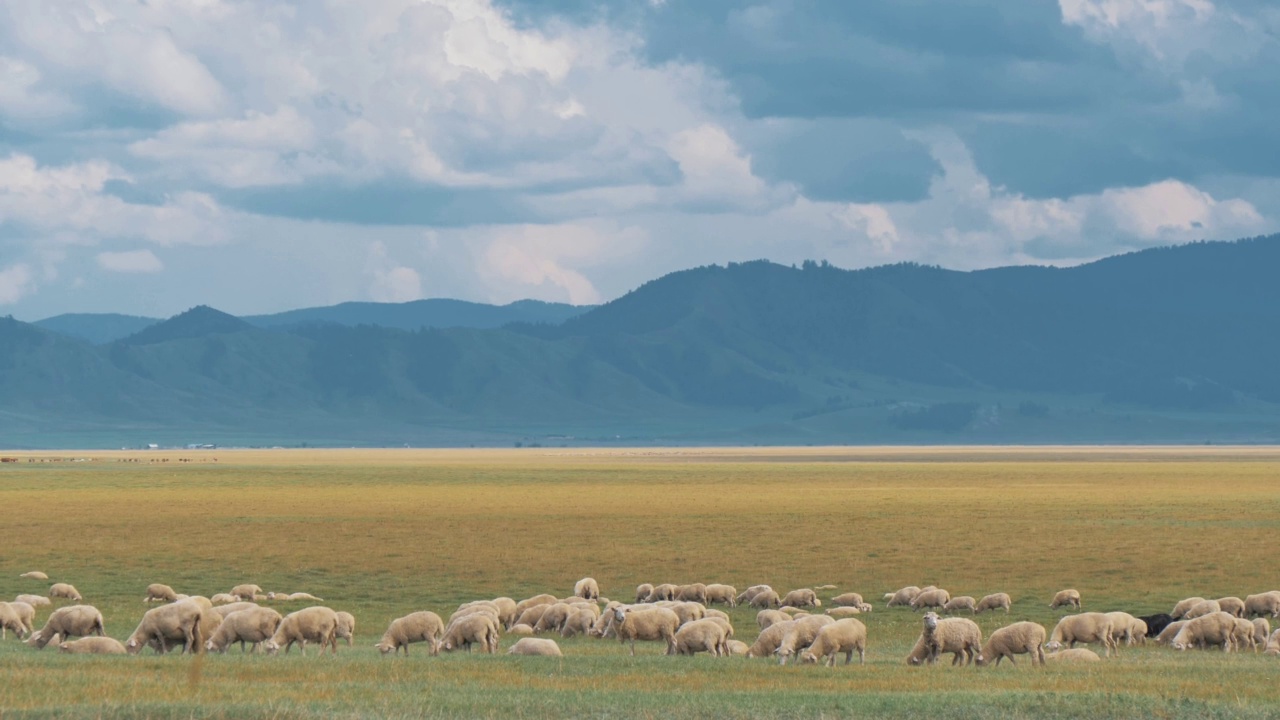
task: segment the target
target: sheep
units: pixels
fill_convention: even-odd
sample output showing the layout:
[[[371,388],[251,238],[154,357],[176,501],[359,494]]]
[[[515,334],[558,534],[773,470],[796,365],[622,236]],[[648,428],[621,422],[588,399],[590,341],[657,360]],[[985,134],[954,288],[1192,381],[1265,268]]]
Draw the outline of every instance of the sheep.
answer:
[[[338,625],[335,632],[337,638],[345,639],[348,646],[352,646],[352,638],[355,630],[356,622],[354,617],[351,613],[339,610],[336,614],[338,618]]]
[[[864,602],[863,597],[858,593],[854,592],[850,592],[836,596],[830,600],[831,605],[837,607],[855,607],[860,605]]]
[[[785,613],[778,610],[769,609],[759,610],[756,616],[757,623],[762,631],[775,624],[792,620],[790,616]]]
[[[222,620],[223,615],[216,611],[208,598],[201,596],[195,596],[185,597],[179,594],[179,599],[198,604],[202,610],[200,623],[201,631],[201,637],[205,639],[213,636]]]
[[[170,586],[159,583],[153,583],[148,586],[146,590],[146,594],[143,600],[144,603],[157,602],[175,602],[177,599],[177,594]]]
[[[670,608],[678,616],[681,625],[705,618],[705,607],[699,603],[693,602],[680,602],[672,605]]]
[[[323,599],[306,592],[296,592],[288,594],[278,594],[275,599],[293,602],[298,601],[325,602]],[[268,593],[269,598],[272,594]]]
[[[1044,647],[1046,636],[1045,628],[1037,623],[1022,621],[997,629],[990,635],[980,651],[976,663],[980,668],[992,662],[997,666],[1003,658],[1007,657],[1012,664],[1017,664],[1013,655],[1025,653],[1030,654],[1032,666],[1043,665],[1045,661]]]
[[[1120,640],[1124,639],[1126,645],[1133,645],[1136,636],[1141,642],[1145,640],[1147,630],[1145,623],[1128,613],[1119,611],[1105,613],[1112,622],[1112,633],[1113,643],[1118,645]]]
[[[557,643],[551,639],[522,638],[509,649],[507,654],[523,656],[548,656],[559,657],[563,655]]]
[[[848,606],[843,606],[841,607],[835,607],[828,609],[826,614],[838,619],[843,618],[847,618],[862,614],[862,610],[858,607]]]
[[[780,598],[774,590],[768,589],[755,594],[748,603],[753,607],[758,608],[777,607],[781,605]]]
[[[1242,647],[1248,647],[1257,652],[1256,629],[1252,621],[1241,618],[1234,618],[1235,627],[1232,634],[1232,641],[1237,650]]]
[[[728,640],[728,635],[725,625],[713,619],[704,619],[690,622],[679,628],[673,637],[674,641],[668,651],[667,655],[693,655],[700,651],[708,653],[714,657],[720,656]]]
[[[951,598],[949,592],[943,589],[935,589],[931,590],[923,591],[911,602],[910,607],[914,610],[934,608],[944,608]]]
[[[1065,644],[1069,647],[1074,647],[1076,643],[1090,643],[1099,642],[1103,644],[1105,657],[1114,650],[1118,651],[1112,636],[1112,621],[1106,614],[1098,612],[1087,612],[1063,617],[1054,628],[1050,641],[1046,647],[1050,650],[1056,650]]]
[[[161,606],[147,611],[143,616],[138,626],[124,644],[129,654],[139,653],[143,647],[150,645],[160,654],[166,653],[170,646],[182,645],[182,652],[194,654],[201,652],[204,639],[201,634],[201,621],[204,610],[199,604],[188,600]]]
[[[705,604],[707,599],[706,594],[707,585],[700,583],[694,583],[677,587],[675,599],[688,602],[696,602],[700,604]]]
[[[1256,646],[1265,648],[1269,636],[1271,632],[1270,622],[1264,618],[1258,618],[1251,621],[1254,627],[1254,640]]]
[[[993,610],[1003,608],[1006,614],[1010,611],[1011,603],[1011,597],[1006,593],[1001,592],[984,596],[976,605],[973,613],[978,614],[988,610]]]
[[[42,628],[29,636],[26,642],[38,649],[43,649],[56,635],[60,635],[64,641],[72,637],[83,637],[93,634],[105,637],[105,629],[102,615],[94,606],[84,605],[75,605],[59,608],[53,611]]]
[[[756,640],[750,647],[747,654],[748,657],[756,658],[771,657],[779,647],[788,630],[792,628],[796,621],[789,620],[773,624],[761,631]]]
[[[251,609],[261,607],[255,603],[244,601],[236,601],[238,602],[213,607],[213,612],[223,619],[229,614],[243,610]]]
[[[246,643],[250,643],[250,652],[256,652],[260,644],[274,635],[283,619],[280,613],[271,608],[255,607],[227,614],[213,635],[205,641],[205,650],[224,653],[230,645],[239,642],[243,654],[246,650]]]
[[[644,603],[655,588],[651,583],[642,583],[636,587],[635,594],[635,604]]]
[[[393,620],[375,647],[384,655],[397,652],[402,648],[407,658],[409,651],[408,646],[413,643],[422,642],[430,642],[430,654],[435,657],[439,651],[439,643],[444,631],[444,624],[439,615],[430,611],[418,611]]]
[[[34,609],[31,605],[24,603],[14,603],[0,602],[0,639],[7,638],[6,630],[12,630],[21,638],[27,637],[34,629],[33,625],[34,619]]]
[[[1076,648],[1072,649],[1064,649],[1045,655],[1045,660],[1055,663],[1068,662],[1066,663],[1087,662],[1101,662],[1101,658],[1093,651],[1086,648]]]
[[[1280,654],[1280,628],[1278,628],[1267,638],[1264,654],[1269,655],[1275,655]]]
[[[1246,616],[1269,616],[1273,618],[1280,617],[1280,591],[1270,591],[1263,593],[1248,596],[1244,599]]]
[[[1196,604],[1186,611],[1182,619],[1189,620],[1204,616],[1221,611],[1218,601],[1214,600],[1205,600]]]
[[[748,655],[750,647],[747,643],[737,640],[729,640],[726,644],[729,656],[742,656],[744,657]]]
[[[1173,649],[1183,651],[1193,646],[1221,645],[1223,652],[1230,652],[1236,627],[1235,618],[1227,613],[1219,611],[1188,620],[1170,643]]]
[[[48,606],[52,604],[52,601],[48,598],[40,595],[24,594],[18,594],[13,602],[23,602],[35,607]]]
[[[1198,603],[1203,602],[1205,598],[1197,596],[1193,596],[1182,600],[1176,603],[1170,613],[1173,620],[1178,620],[1182,619],[1186,612]]]
[[[600,593],[597,581],[589,577],[585,577],[576,582],[574,586],[573,595],[589,600],[595,600],[599,598]]]
[[[31,579],[43,581],[47,581],[49,578],[46,573],[39,571],[30,571],[19,575],[20,578],[27,579]]]
[[[1244,601],[1237,597],[1231,596],[1220,598],[1217,601],[1221,610],[1230,614],[1238,618],[1243,618],[1245,613],[1245,606]]]
[[[58,645],[60,652],[70,654],[103,654],[122,655],[127,653],[125,646],[114,638],[94,636],[90,636],[73,641],[62,642]]]
[[[544,611],[537,622],[533,625],[535,632],[539,633],[546,632],[560,632],[573,609],[569,604],[563,603],[550,606]]]
[[[961,618],[949,618],[941,619],[935,612],[928,612],[923,619],[924,628],[915,646],[907,659],[908,664],[918,665],[924,662],[935,664],[942,653],[953,653],[952,665],[970,664],[980,652],[982,641],[981,629],[972,620]]]
[[[762,584],[749,587],[736,597],[737,604],[749,604],[754,597],[758,594],[765,591],[773,591],[772,587],[766,584]]]
[[[510,628],[507,632],[512,635],[523,636],[533,635],[535,631],[532,627],[526,624],[518,623]]]
[[[921,592],[921,588],[914,586],[908,586],[891,593],[886,593],[884,598],[887,602],[886,607],[907,606],[911,606],[912,603]]]
[[[785,665],[788,658],[812,644],[818,633],[822,628],[836,622],[834,618],[824,615],[806,617],[795,621],[793,625],[788,628],[775,652],[779,658],[779,665]]]
[[[498,609],[500,624],[501,622],[505,628],[515,623],[515,614],[516,602],[511,598],[503,596],[496,598],[491,601]]]
[[[815,663],[825,657],[827,667],[834,667],[837,654],[843,651],[846,655],[846,665],[851,664],[853,652],[857,651],[861,664],[865,664],[865,656],[867,633],[866,625],[856,619],[849,618],[833,622],[821,628],[808,648],[801,653],[800,659],[802,663]]]
[[[1049,606],[1052,609],[1066,606],[1075,607],[1078,611],[1081,607],[1081,597],[1078,590],[1072,589],[1060,590],[1055,594]]]
[[[738,594],[736,589],[732,586],[724,584],[711,584],[706,586],[705,595],[705,604],[710,605],[710,604],[721,603],[735,608],[737,604],[736,598]]]
[[[661,601],[669,601],[674,600],[678,589],[677,585],[666,583],[656,585],[644,602],[653,603]]]
[[[80,601],[83,599],[81,595],[72,585],[65,583],[55,583],[50,588],[48,594],[50,598],[62,598],[74,601]]]
[[[544,605],[551,605],[559,602],[558,598],[549,594],[541,594],[522,600],[517,603],[514,614],[518,619],[528,608]]]
[[[620,643],[629,641],[631,655],[635,656],[635,640],[664,640],[667,645],[667,654],[672,654],[675,641],[675,634],[680,624],[679,617],[674,611],[666,608],[651,608],[641,609],[621,607],[614,609],[614,631]]]
[[[593,623],[588,633],[589,636],[602,639],[613,635],[613,625],[614,615],[611,608],[597,618]],[[619,605],[615,607],[623,607],[625,606]]]
[[[711,618],[715,617],[724,619],[726,621],[730,621],[730,616],[725,612],[718,609],[706,608],[704,611],[704,618]]]
[[[589,609],[581,608],[573,611],[568,617],[561,628],[560,632],[561,636],[567,638],[588,633],[597,618]]]
[[[255,584],[242,584],[234,587],[230,590],[229,594],[233,595],[242,600],[246,601],[255,600],[258,595],[263,595],[264,591],[261,587]]]
[[[1179,620],[1168,624],[1158,635],[1155,640],[1159,644],[1167,644],[1171,643],[1173,639],[1189,621],[1183,620]]]
[[[469,654],[472,644],[480,644],[484,650],[491,654],[497,652],[500,635],[499,627],[495,618],[484,614],[476,614],[463,617],[446,627],[441,644],[441,649],[451,652],[464,646]]]
[[[514,624],[526,624],[535,627],[542,617],[553,605],[535,605],[524,610],[518,617]]]
[[[1147,628],[1146,637],[1154,638],[1159,636],[1162,631],[1172,622],[1174,621],[1171,615],[1166,613],[1161,613],[1137,618],[1143,621]]]
[[[780,605],[785,605],[799,608],[810,607],[821,607],[821,602],[814,590],[806,588],[789,591],[780,601]]]
[[[312,606],[287,614],[282,620],[273,636],[265,642],[263,646],[267,653],[274,655],[283,647],[287,656],[294,642],[299,643],[301,654],[305,656],[307,642],[315,642],[320,644],[320,655],[323,655],[326,647],[330,648],[332,654],[337,655],[336,634],[339,620],[336,612],[330,608],[322,606]]]
[[[216,605],[227,604],[238,602],[238,597],[229,593],[217,593],[211,597],[211,602]]]
[[[971,596],[958,596],[950,599],[943,607],[944,612],[955,612],[966,609],[970,610],[971,614],[976,614],[976,600]]]

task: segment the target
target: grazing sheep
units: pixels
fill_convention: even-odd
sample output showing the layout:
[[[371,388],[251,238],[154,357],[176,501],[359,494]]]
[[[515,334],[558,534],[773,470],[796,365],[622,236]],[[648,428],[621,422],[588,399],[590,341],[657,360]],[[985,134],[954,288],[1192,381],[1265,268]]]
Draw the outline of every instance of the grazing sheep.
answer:
[[[1060,590],[1055,594],[1049,607],[1053,609],[1066,606],[1075,607],[1078,611],[1081,607],[1081,597],[1078,590],[1072,589]]]
[[[159,583],[152,583],[147,588],[143,603],[158,602],[173,602],[177,601],[177,594],[170,586]]]
[[[238,601],[236,602],[217,606],[212,608],[214,613],[218,615],[220,619],[224,619],[229,614],[243,610],[252,609],[261,607],[255,603],[244,601]]]
[[[811,607],[821,607],[821,602],[814,590],[806,588],[789,591],[780,601],[780,605],[790,606],[798,608]]]
[[[752,607],[759,608],[777,607],[782,605],[780,598],[776,592],[770,588],[757,593],[750,599],[749,603]]]
[[[1118,645],[1120,640],[1124,639],[1126,645],[1133,645],[1136,637],[1140,642],[1144,642],[1147,629],[1144,622],[1126,612],[1115,611],[1105,613],[1112,622],[1112,636],[1114,644]]]
[[[1182,619],[1189,620],[1222,611],[1217,600],[1205,600],[1194,605],[1184,613]]]
[[[562,653],[557,643],[553,639],[522,638],[513,645],[508,651],[508,655],[533,656],[548,656],[561,657]]]
[[[526,636],[533,635],[535,631],[532,627],[526,624],[517,623],[508,630],[508,634],[519,636]]]
[[[781,611],[772,609],[765,609],[759,611],[756,616],[757,623],[762,631],[773,625],[782,622],[787,622],[792,620],[791,616]]]
[[[828,667],[834,667],[837,654],[843,651],[846,655],[846,665],[851,664],[852,655],[856,650],[860,659],[860,664],[865,664],[865,655],[867,632],[866,625],[856,619],[850,618],[836,621],[821,628],[810,646],[800,654],[801,663],[815,663],[824,658]]]
[[[693,602],[678,602],[671,605],[670,608],[678,616],[681,625],[705,618],[705,607],[699,603]]]
[[[749,648],[748,657],[757,658],[772,657],[780,645],[788,630],[793,627],[796,621],[789,620],[773,624],[761,631],[756,640]]]
[[[1086,648],[1075,648],[1073,649],[1063,649],[1046,655],[1045,660],[1055,663],[1101,662],[1101,658],[1093,651]]]
[[[351,613],[339,610],[336,614],[338,618],[338,625],[335,632],[337,638],[345,639],[348,646],[352,646],[352,639],[356,624],[355,618]]]
[[[1188,620],[1171,642],[1171,647],[1182,652],[1191,647],[1221,646],[1224,652],[1230,652],[1236,627],[1235,618],[1224,612],[1219,611]]]
[[[591,610],[584,608],[580,608],[572,611],[562,626],[560,632],[562,637],[567,638],[588,633],[598,617]]]
[[[1178,620],[1182,619],[1186,612],[1199,603],[1205,601],[1204,597],[1194,596],[1182,600],[1176,603],[1170,613],[1173,620]]]
[[[472,644],[478,644],[490,654],[497,652],[500,635],[499,625],[495,618],[485,614],[476,614],[463,617],[446,627],[440,649],[451,652],[464,646],[469,654]]]
[[[729,656],[734,656],[747,657],[751,647],[745,642],[737,640],[730,640],[726,643]]]
[[[666,583],[656,585],[650,595],[646,598],[645,602],[654,603],[661,601],[672,601],[676,599],[676,595],[679,589],[677,585]]]
[[[724,584],[711,584],[706,586],[705,593],[705,604],[709,605],[717,603],[721,603],[735,608],[737,604],[736,598],[738,594],[737,590],[732,586]]]
[[[28,594],[18,594],[13,602],[23,602],[35,607],[48,606],[52,604],[52,601],[48,598],[44,596]]]
[[[216,605],[228,604],[238,602],[238,597],[229,593],[217,593],[211,597],[211,602]]]
[[[691,583],[693,584],[683,585],[677,588],[675,599],[680,601],[691,602],[695,602],[702,604],[706,604],[706,592],[707,586],[702,583]]]
[[[620,642],[630,642],[630,654],[635,656],[635,643],[636,639],[649,641],[662,640],[667,643],[667,654],[673,654],[675,634],[680,624],[679,616],[672,610],[660,607],[643,609],[620,607],[614,609],[614,631]]]
[[[923,618],[924,628],[915,646],[907,658],[907,663],[911,665],[919,665],[923,663],[936,664],[941,653],[953,653],[952,665],[970,664],[980,652],[982,641],[981,629],[971,620],[963,618],[940,618],[935,612],[928,612]]]
[[[490,602],[498,609],[499,621],[505,628],[515,623],[515,616],[516,603],[511,597],[497,597]]]
[[[79,602],[83,599],[81,595],[72,585],[65,583],[55,583],[50,588],[48,594],[50,598],[61,598]]]
[[[635,596],[635,604],[644,603],[652,592],[653,592],[654,588],[653,584],[647,583],[642,583],[636,587]]]
[[[170,647],[181,644],[183,653],[195,654],[202,651],[201,621],[204,610],[199,604],[188,600],[164,605],[147,611],[135,630],[124,644],[129,654],[136,654],[144,647],[150,645],[160,654],[165,654]]]
[[[1003,608],[1006,614],[1010,611],[1011,603],[1011,597],[1006,593],[1001,592],[984,596],[976,605],[974,610],[975,614],[981,613],[987,610],[993,610]]]
[[[25,579],[31,579],[43,581],[47,581],[49,578],[46,573],[39,571],[30,571],[22,574],[18,577]]]
[[[854,592],[850,592],[836,596],[830,600],[831,605],[837,607],[856,607],[864,603],[863,597],[858,593]]]
[[[1238,651],[1243,647],[1247,647],[1253,649],[1256,654],[1258,647],[1256,639],[1256,628],[1252,621],[1241,618],[1234,618],[1235,627],[1232,634],[1232,644]]]
[[[725,612],[721,610],[712,608],[706,608],[704,611],[704,618],[721,618],[726,621],[730,621],[730,616]]]
[[[263,646],[267,653],[275,655],[283,646],[286,656],[295,642],[299,644],[301,653],[304,657],[307,642],[319,643],[321,656],[327,646],[335,656],[337,651],[336,633],[339,621],[336,611],[324,606],[313,606],[290,613],[283,618],[275,633]]]
[[[838,619],[843,618],[847,618],[862,614],[861,608],[854,606],[844,606],[840,607],[834,607],[827,610],[827,614]]]
[[[971,596],[958,596],[950,599],[943,607],[944,612],[956,612],[968,609],[972,614],[976,614],[976,600]]]
[[[596,619],[588,633],[589,636],[597,638],[604,638],[613,636],[613,627],[614,617],[613,608],[610,608]],[[618,605],[614,607],[625,607],[622,605]]]
[[[250,643],[250,652],[256,652],[260,644],[274,635],[283,619],[280,613],[273,609],[264,607],[256,607],[227,614],[213,635],[205,641],[205,650],[224,653],[229,646],[237,642],[241,645],[242,654],[246,651],[246,643]]]
[[[975,664],[981,667],[991,663],[993,659],[996,667],[1006,656],[1012,664],[1017,664],[1013,655],[1026,653],[1030,655],[1032,666],[1043,665],[1045,661],[1044,647],[1046,636],[1045,628],[1037,623],[1023,621],[1015,623],[995,630],[981,649]]]
[[[524,599],[517,603],[514,614],[518,618],[529,608],[537,606],[556,604],[560,600],[552,595],[546,593]]]
[[[12,630],[21,638],[27,637],[34,629],[34,609],[31,605],[24,603],[14,603],[0,602],[0,639],[7,639],[7,631]]]
[[[58,634],[65,640],[73,637],[82,637],[90,635],[105,636],[104,621],[101,613],[93,606],[85,605],[74,605],[60,608],[53,611],[42,628],[29,636],[26,642],[37,649],[43,649]]]
[[[1278,628],[1267,638],[1264,654],[1269,655],[1275,655],[1280,654],[1280,628]]]
[[[526,624],[535,627],[541,619],[544,614],[555,605],[534,605],[524,610],[518,617],[515,624]]]
[[[1147,628],[1146,636],[1152,638],[1158,637],[1163,630],[1174,620],[1170,614],[1164,613],[1140,617],[1139,620],[1143,621]]]
[[[1189,621],[1183,620],[1179,620],[1168,624],[1158,635],[1155,640],[1159,644],[1167,644],[1171,643],[1173,639]]]
[[[69,654],[103,654],[122,655],[127,653],[125,646],[117,640],[107,637],[90,636],[73,641],[61,642],[58,647],[61,652]]]
[[[1063,646],[1074,647],[1076,643],[1103,643],[1104,655],[1109,656],[1113,650],[1119,651],[1112,638],[1112,621],[1106,614],[1098,612],[1087,612],[1063,617],[1054,628],[1050,641],[1046,647],[1050,650],[1055,650]]]
[[[533,626],[536,633],[551,632],[560,632],[574,608],[565,603],[548,606],[539,619]]]
[[[1250,595],[1245,598],[1245,616],[1269,616],[1273,618],[1280,617],[1280,591],[1270,591],[1254,595]]]
[[[718,657],[726,647],[728,636],[725,625],[715,619],[704,619],[690,622],[679,628],[674,636],[674,642],[667,654],[672,655],[694,655],[698,652],[706,652],[714,657]]]
[[[241,584],[232,588],[229,593],[244,601],[249,601],[256,600],[258,596],[263,595],[264,591],[261,587],[255,584]],[[262,599],[266,600],[265,595]]]
[[[1237,597],[1231,596],[1217,599],[1221,611],[1227,612],[1232,615],[1238,618],[1243,618],[1245,614],[1245,605],[1243,600]]]
[[[923,591],[911,602],[910,607],[915,610],[935,608],[939,609],[944,608],[951,598],[950,593],[944,589],[935,589]]]
[[[1251,621],[1254,627],[1254,641],[1256,646],[1265,648],[1269,636],[1271,632],[1270,622],[1264,618],[1258,618]]]
[[[788,628],[775,652],[779,659],[779,665],[785,665],[788,658],[812,644],[821,629],[836,622],[835,618],[825,615],[809,616],[797,620]]]
[[[406,657],[409,652],[408,646],[413,643],[422,642],[430,642],[430,654],[434,656],[439,653],[439,642],[444,632],[444,624],[439,615],[430,611],[418,611],[396,619],[391,622],[381,639],[375,646],[383,655],[396,652],[403,648]]]
[[[737,604],[749,604],[754,597],[758,594],[765,591],[773,591],[772,587],[766,584],[762,584],[749,587],[736,597]]]
[[[886,593],[884,598],[887,602],[885,607],[907,606],[911,606],[913,602],[921,592],[921,588],[914,586],[908,586],[891,593]]]
[[[597,600],[600,595],[598,584],[596,580],[590,577],[585,577],[576,582],[572,595],[589,600]]]

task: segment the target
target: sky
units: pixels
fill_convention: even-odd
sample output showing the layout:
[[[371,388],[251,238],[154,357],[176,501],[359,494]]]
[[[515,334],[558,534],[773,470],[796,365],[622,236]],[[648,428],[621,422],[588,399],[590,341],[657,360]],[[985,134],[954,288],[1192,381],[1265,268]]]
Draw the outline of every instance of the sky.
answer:
[[[66,312],[110,312],[165,317],[202,303],[239,315],[355,301],[395,302],[440,296],[500,304],[524,298],[580,304],[606,302],[670,271],[763,258],[790,265],[811,258],[850,268],[910,261],[964,270],[1014,264],[1072,264],[1152,246],[1269,234],[1280,230],[1280,4],[1265,0],[318,0],[297,3],[221,0],[0,0],[0,314],[30,321]]]

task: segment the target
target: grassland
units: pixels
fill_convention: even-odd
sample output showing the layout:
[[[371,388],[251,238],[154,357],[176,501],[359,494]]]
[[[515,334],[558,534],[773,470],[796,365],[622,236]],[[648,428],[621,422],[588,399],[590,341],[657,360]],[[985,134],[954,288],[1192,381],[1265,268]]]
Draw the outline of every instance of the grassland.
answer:
[[[985,632],[1017,619],[1057,622],[1046,601],[1058,588],[1077,587],[1088,609],[1164,613],[1179,597],[1243,595],[1280,586],[1273,563],[1280,526],[1280,450],[1252,448],[803,449],[768,450],[192,451],[177,453],[10,453],[22,461],[0,465],[0,598],[46,587],[16,576],[33,568],[74,584],[106,616],[108,635],[125,638],[146,608],[140,601],[148,582],[166,582],[182,592],[211,594],[248,580],[274,590],[313,592],[358,617],[356,645],[333,658],[252,656],[89,658],[34,651],[11,639],[0,644],[0,717],[409,717],[422,716],[789,717],[1272,717],[1280,714],[1280,662],[1258,654],[1180,653],[1149,645],[1094,667],[907,668],[902,662],[920,629],[918,614],[880,607],[879,594],[907,584],[939,584],[958,594],[1011,593],[1013,613],[977,617]],[[655,643],[632,659],[615,641],[565,640],[563,660],[478,656],[380,658],[372,646],[389,620],[417,608],[446,613],[462,600],[568,591],[584,574],[597,578],[604,594],[624,600],[640,581],[769,583],[780,590],[831,583],[873,599],[867,667],[782,667],[760,660],[662,657]],[[754,611],[732,610],[739,639],[755,639]]]

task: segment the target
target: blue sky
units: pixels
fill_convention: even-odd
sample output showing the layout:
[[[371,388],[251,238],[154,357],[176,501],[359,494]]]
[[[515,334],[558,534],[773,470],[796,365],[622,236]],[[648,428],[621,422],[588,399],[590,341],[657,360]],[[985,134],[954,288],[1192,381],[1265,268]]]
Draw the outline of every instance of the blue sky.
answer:
[[[847,268],[910,260],[962,269],[1026,263],[1071,264],[1142,247],[1271,233],[1280,229],[1280,41],[1280,6],[1260,0],[608,0],[379,0],[271,3],[218,0],[8,0],[0,5],[0,313],[31,320],[64,312],[118,312],[165,316],[202,303],[243,315],[352,300],[400,301],[439,296],[500,303],[526,297],[578,303],[607,301],[663,273],[698,265],[764,258],[786,263],[819,258]]]

